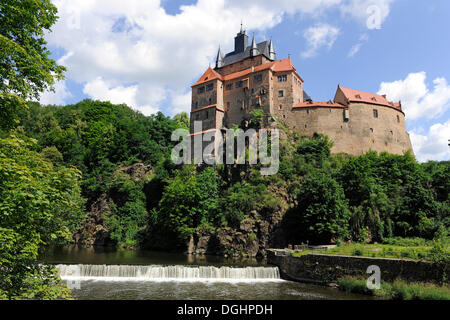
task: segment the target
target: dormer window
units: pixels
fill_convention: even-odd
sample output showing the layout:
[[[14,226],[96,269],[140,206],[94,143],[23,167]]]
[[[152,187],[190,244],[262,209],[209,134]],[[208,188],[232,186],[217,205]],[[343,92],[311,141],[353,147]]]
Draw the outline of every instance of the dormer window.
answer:
[[[372,101],[376,101],[375,102],[377,101],[375,97],[372,97]]]
[[[358,99],[361,99],[361,96],[358,94],[354,96]]]

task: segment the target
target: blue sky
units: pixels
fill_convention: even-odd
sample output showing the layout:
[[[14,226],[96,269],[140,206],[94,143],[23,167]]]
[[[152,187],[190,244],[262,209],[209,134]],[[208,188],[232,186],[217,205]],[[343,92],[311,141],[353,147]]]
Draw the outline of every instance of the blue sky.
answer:
[[[434,0],[314,0],[294,1],[200,0],[196,1],[148,0],[94,0],[80,3],[66,0],[53,0],[59,11],[60,19],[47,37],[53,57],[68,68],[66,80],[57,84],[55,93],[44,93],[41,103],[70,104],[86,98],[109,100],[115,103],[125,103],[145,114],[150,114],[159,110],[170,116],[190,109],[190,87],[214,60],[219,44],[225,53],[233,50],[233,38],[238,31],[241,18],[249,35],[255,33],[258,42],[272,37],[279,60],[289,55],[304,81],[304,89],[314,100],[325,101],[333,98],[337,85],[377,93],[386,93],[391,100],[401,100],[407,119],[407,128],[418,160],[450,160],[450,154],[447,142],[450,137],[450,38],[450,1]]]

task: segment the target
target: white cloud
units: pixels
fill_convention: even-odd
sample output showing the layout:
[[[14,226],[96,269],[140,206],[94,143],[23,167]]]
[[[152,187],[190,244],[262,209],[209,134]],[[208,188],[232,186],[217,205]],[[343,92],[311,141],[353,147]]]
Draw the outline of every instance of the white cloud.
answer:
[[[359,42],[354,45],[353,45],[348,54],[348,57],[351,58],[355,56],[360,50],[364,43],[368,41],[369,37],[367,34],[363,34],[359,39]]]
[[[88,95],[94,99],[98,100],[109,101],[114,104],[126,104],[130,106],[135,106],[137,109],[145,114],[151,114],[155,113],[159,110],[151,106],[139,105],[136,102],[138,87],[137,85],[133,85],[126,87],[119,85],[115,86],[111,86],[100,77],[99,77],[89,82],[84,86],[83,92]]]
[[[320,48],[323,47],[331,48],[336,40],[339,33],[339,29],[328,24],[323,23],[319,23],[312,27],[306,29],[303,35],[307,41],[308,47],[306,51],[302,52],[302,57],[309,58],[315,56]]]
[[[405,79],[392,82],[383,82],[380,86],[379,94],[386,94],[389,100],[394,101],[402,100],[402,106],[407,119],[412,120],[423,118],[433,119],[439,117],[450,108],[450,87],[445,78],[436,78],[433,82],[434,86],[431,90],[427,88],[425,72],[410,73]]]
[[[55,83],[54,88],[54,92],[50,91],[45,91],[45,92],[41,94],[39,101],[42,105],[62,105],[65,103],[66,99],[71,97],[72,95],[68,90],[66,84],[67,83],[63,80]]]
[[[450,137],[450,119],[444,124],[439,123],[432,125],[426,135],[423,135],[414,130],[410,132],[410,136],[413,147],[416,157],[418,161],[422,162],[430,160],[435,160],[439,161],[444,160],[450,160],[450,148],[448,144]]]
[[[171,99],[172,103],[170,107],[171,107],[173,113],[176,114],[182,112],[190,112],[191,100],[192,100],[190,91],[184,93],[171,92]]]
[[[351,7],[357,5],[359,11],[361,5],[358,1],[346,0],[306,0],[300,1],[282,0],[278,1],[268,0],[257,1],[247,0],[199,0],[194,4],[181,6],[179,14],[171,15],[166,13],[159,0],[128,0],[124,2],[120,0],[87,0],[81,1],[51,0],[57,6],[59,19],[47,39],[52,48],[62,49],[67,53],[59,61],[68,67],[67,77],[85,87],[85,91],[94,98],[100,96],[117,98],[118,94],[124,94],[123,100],[132,103],[131,107],[148,112],[163,108],[162,102],[172,105],[181,104],[179,95],[184,95],[189,86],[208,66],[214,59],[219,42],[226,53],[233,49],[233,39],[238,30],[242,18],[246,29],[266,34],[273,27],[281,22],[285,14],[306,14],[316,17],[329,10],[340,8],[345,12]],[[312,30],[308,38],[311,38],[311,49],[306,54],[312,55],[322,46],[331,46],[337,37],[338,28],[332,27],[328,29]],[[185,96],[182,103],[191,103]],[[166,112],[172,114],[178,107]],[[99,76],[105,84],[98,83]],[[173,98],[177,101],[166,101]],[[189,109],[189,105],[181,110]],[[382,3],[392,2],[386,0]]]

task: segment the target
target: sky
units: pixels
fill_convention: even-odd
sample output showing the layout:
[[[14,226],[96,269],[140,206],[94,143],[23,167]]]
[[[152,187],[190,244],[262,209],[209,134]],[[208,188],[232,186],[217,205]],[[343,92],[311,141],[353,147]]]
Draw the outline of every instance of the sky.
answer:
[[[338,84],[345,87],[387,95],[388,99],[401,102],[406,116],[406,126],[411,138],[415,155],[419,161],[436,160],[450,160],[450,50],[450,1],[436,0],[232,0],[85,0],[81,1],[51,0],[58,8],[59,20],[46,36],[52,57],[67,68],[66,79],[57,83],[54,92],[45,92],[40,99],[41,104],[70,105],[86,98],[110,101],[117,104],[124,103],[146,115],[160,111],[171,116],[183,111],[189,112],[191,101],[191,86],[215,60],[219,44],[224,54],[233,51],[235,33],[239,32],[241,21],[250,38],[254,34],[258,42],[272,38],[278,59],[290,57],[304,82],[304,88],[314,101],[325,101],[333,99]]]

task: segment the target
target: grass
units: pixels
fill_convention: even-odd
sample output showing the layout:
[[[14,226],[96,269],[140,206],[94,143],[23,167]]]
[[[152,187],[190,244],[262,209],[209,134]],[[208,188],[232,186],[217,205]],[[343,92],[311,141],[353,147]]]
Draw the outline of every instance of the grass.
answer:
[[[380,289],[371,290],[367,288],[366,280],[350,277],[341,279],[338,283],[340,290],[348,292],[375,296],[381,299],[392,300],[450,300],[450,288],[448,285],[440,286],[430,283],[409,283],[402,280],[397,280],[392,283],[382,282]]]
[[[392,238],[385,241],[387,243],[379,244],[347,243],[341,245],[327,250],[309,250],[294,251],[291,255],[298,257],[307,254],[315,254],[319,253],[326,254],[339,255],[356,256],[375,257],[404,259],[421,260],[433,260],[433,242],[428,240],[417,238],[404,239],[400,238]],[[447,240],[444,245],[444,251],[448,254],[450,254],[450,248],[449,243]]]

